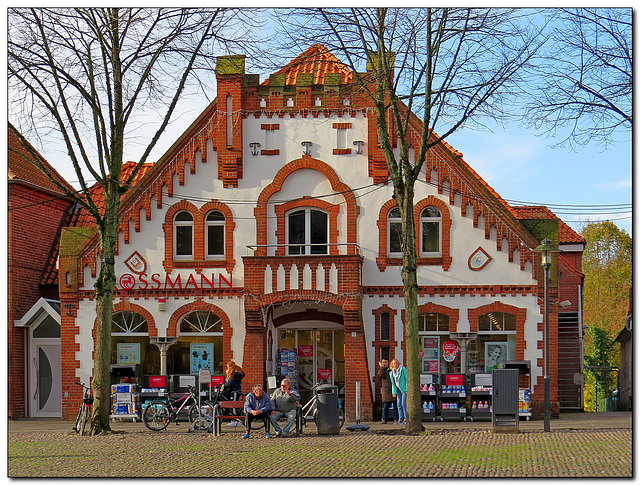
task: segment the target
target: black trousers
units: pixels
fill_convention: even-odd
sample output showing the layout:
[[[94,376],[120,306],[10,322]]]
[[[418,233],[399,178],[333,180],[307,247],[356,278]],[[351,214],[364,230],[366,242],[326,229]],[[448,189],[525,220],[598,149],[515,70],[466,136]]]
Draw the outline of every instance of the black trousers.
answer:
[[[269,419],[270,413],[268,412],[264,412],[257,415],[254,415],[249,412],[246,416],[245,425],[246,429],[246,433],[250,433],[251,427],[251,423],[255,420],[263,420],[265,428],[265,433],[269,433],[270,429],[270,417]]]

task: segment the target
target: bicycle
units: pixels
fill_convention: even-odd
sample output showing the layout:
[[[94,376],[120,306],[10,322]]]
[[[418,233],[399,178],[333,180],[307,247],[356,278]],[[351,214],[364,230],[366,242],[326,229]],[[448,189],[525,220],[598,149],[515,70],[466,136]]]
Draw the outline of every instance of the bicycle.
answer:
[[[84,391],[83,397],[73,430],[81,435],[84,435],[86,424],[90,419],[91,411],[91,407],[94,399],[91,395],[90,387],[85,386],[84,383],[76,382],[76,384],[82,386]]]
[[[170,399],[166,402],[159,400],[152,400],[146,407],[143,413],[142,418],[143,422],[148,429],[155,431],[160,431],[165,429],[171,421],[177,422],[179,413],[189,405],[187,409],[187,413],[189,421],[194,430],[206,428],[211,428],[213,420],[213,410],[214,402],[206,401],[199,401],[195,386],[189,386],[189,392],[185,394],[177,399]]]
[[[312,420],[315,422],[317,411],[317,394],[316,390],[318,383],[311,388],[314,392],[313,397],[302,407],[301,412],[301,421],[303,426],[306,425],[306,420]],[[339,425],[340,429],[344,425],[345,419],[341,401],[338,397],[337,401],[338,403],[338,415]]]

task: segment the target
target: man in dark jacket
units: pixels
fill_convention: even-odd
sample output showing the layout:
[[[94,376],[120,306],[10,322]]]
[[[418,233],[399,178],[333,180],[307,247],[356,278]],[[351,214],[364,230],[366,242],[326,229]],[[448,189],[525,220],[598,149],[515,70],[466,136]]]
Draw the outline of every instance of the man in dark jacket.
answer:
[[[396,401],[392,394],[392,387],[390,377],[389,361],[383,358],[379,364],[380,368],[377,375],[380,379],[381,384],[382,406],[382,424],[386,423],[389,417],[389,411],[392,405]]]
[[[246,433],[241,437],[245,438],[249,438],[252,420],[261,419],[265,422],[265,438],[271,438],[270,429],[270,425],[271,402],[267,393],[263,392],[263,388],[261,384],[257,384],[252,387],[252,392],[247,395],[245,399],[244,409],[246,417],[245,423],[246,429]]]

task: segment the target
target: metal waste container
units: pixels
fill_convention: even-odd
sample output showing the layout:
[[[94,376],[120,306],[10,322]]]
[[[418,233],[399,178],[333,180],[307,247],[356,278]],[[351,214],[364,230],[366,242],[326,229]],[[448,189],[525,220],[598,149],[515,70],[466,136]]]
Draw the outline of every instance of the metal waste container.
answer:
[[[492,419],[494,432],[518,432],[519,422],[519,387],[518,383],[519,373],[518,369],[494,369],[492,373],[493,389],[493,415]]]
[[[338,408],[338,387],[333,385],[325,384],[316,387],[317,405],[317,410],[315,420],[318,434],[338,434],[340,430]]]

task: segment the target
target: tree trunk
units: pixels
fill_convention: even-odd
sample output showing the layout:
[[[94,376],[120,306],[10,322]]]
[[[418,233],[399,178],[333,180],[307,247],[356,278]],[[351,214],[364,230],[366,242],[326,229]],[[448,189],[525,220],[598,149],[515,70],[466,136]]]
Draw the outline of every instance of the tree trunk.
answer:
[[[422,431],[421,417],[421,407],[420,382],[421,363],[419,356],[420,343],[418,333],[418,322],[417,267],[416,234],[413,210],[414,190],[414,180],[405,180],[402,192],[394,189],[396,202],[401,211],[402,227],[403,261],[402,275],[405,309],[404,335],[406,344],[406,350],[404,364],[407,369],[407,417],[406,432],[411,435]]]

